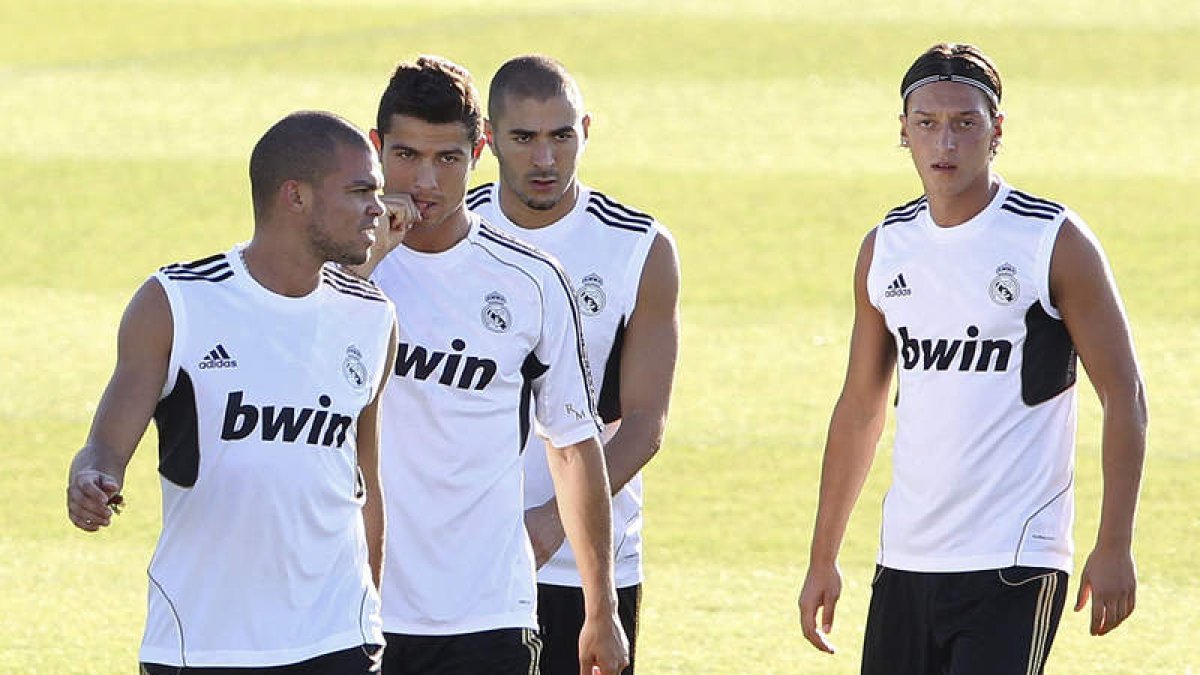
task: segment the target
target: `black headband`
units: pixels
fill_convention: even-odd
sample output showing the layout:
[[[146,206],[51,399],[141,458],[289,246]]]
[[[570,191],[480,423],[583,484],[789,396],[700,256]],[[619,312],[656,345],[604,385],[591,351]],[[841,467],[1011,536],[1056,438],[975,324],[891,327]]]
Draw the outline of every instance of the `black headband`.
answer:
[[[939,81],[948,81],[966,84],[983,91],[994,105],[998,106],[1000,97],[989,80],[977,65],[959,57],[951,59],[941,59],[910,70],[901,89],[902,101],[906,101],[911,93],[924,85]]]

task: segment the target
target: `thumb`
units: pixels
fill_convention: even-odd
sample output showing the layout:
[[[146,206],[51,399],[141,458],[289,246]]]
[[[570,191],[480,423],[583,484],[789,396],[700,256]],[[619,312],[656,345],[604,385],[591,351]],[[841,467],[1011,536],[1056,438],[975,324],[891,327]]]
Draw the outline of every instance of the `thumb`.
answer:
[[[1087,602],[1090,597],[1091,591],[1090,583],[1085,576],[1081,579],[1076,602],[1074,608],[1074,612],[1079,612],[1085,607]]]
[[[120,484],[111,476],[101,473],[97,478],[96,482],[99,488],[104,491],[107,495],[112,496],[120,491]]]

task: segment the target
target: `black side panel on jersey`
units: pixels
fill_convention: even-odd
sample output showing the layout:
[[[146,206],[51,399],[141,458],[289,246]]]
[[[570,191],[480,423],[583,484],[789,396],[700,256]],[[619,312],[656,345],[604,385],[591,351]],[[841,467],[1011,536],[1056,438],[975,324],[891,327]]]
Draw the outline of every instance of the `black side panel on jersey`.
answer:
[[[548,370],[549,366],[538,361],[534,354],[530,353],[523,362],[521,370],[523,381],[520,396],[519,414],[520,422],[520,440],[519,451],[523,452],[530,432],[533,397],[532,388],[533,381],[540,377]]]
[[[1023,402],[1029,406],[1034,406],[1052,399],[1075,384],[1076,378],[1076,351],[1063,322],[1048,315],[1039,300],[1031,306],[1025,315],[1026,333],[1023,355],[1021,377]]]
[[[193,384],[186,370],[180,368],[175,385],[170,393],[158,403],[154,415],[159,438],[159,474],[178,486],[189,488],[194,486],[198,477],[199,460],[198,415]]]
[[[621,418],[620,385],[620,377],[621,357],[626,320],[623,316],[617,327],[610,352],[605,367],[601,389],[598,398],[598,412],[603,423],[608,424]]]

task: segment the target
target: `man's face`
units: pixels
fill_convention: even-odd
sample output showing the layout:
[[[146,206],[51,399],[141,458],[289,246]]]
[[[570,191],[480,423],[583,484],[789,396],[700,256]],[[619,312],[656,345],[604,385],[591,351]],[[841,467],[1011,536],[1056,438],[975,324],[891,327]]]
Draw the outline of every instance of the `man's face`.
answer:
[[[1000,139],[1002,116],[993,117],[988,106],[986,95],[973,85],[941,80],[921,87],[909,95],[907,114],[901,115],[901,137],[907,141],[914,164],[927,194],[933,196],[952,197],[987,184],[994,145]]]
[[[560,95],[544,100],[506,95],[498,118],[489,120],[489,144],[500,165],[501,189],[526,207],[536,211],[548,211],[560,204],[565,196],[573,193],[576,182],[576,170],[587,136],[590,120],[566,95]]]
[[[336,169],[325,176],[318,184],[312,185],[313,205],[308,227],[310,245],[318,258],[342,264],[356,265],[366,262],[369,249],[374,241],[374,230],[377,218],[384,213],[379,195],[384,184],[379,161],[366,143],[359,145],[338,144],[336,154]]]
[[[405,115],[392,115],[388,131],[381,133],[373,130],[372,136],[379,145],[386,193],[405,193],[411,196],[421,215],[418,227],[435,227],[451,216],[464,211],[464,200],[468,177],[475,164],[482,149],[482,139],[474,148],[469,140],[467,128],[460,122],[436,124]]]

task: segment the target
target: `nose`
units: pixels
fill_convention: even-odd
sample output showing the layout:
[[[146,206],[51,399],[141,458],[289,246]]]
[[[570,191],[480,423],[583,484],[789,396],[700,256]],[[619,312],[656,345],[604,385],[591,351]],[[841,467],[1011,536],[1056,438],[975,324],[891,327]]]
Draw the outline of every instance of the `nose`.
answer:
[[[952,150],[956,148],[957,142],[954,132],[948,124],[938,133],[938,147],[943,149]]]
[[[381,195],[375,192],[367,209],[367,215],[378,218],[385,213],[385,207],[382,201]]]
[[[414,180],[414,189],[421,191],[436,190],[438,184],[435,170],[432,161],[422,161],[417,165]]]
[[[532,155],[532,161],[534,166],[540,169],[545,169],[552,168],[555,164],[553,151],[549,143],[543,141],[534,143]]]

